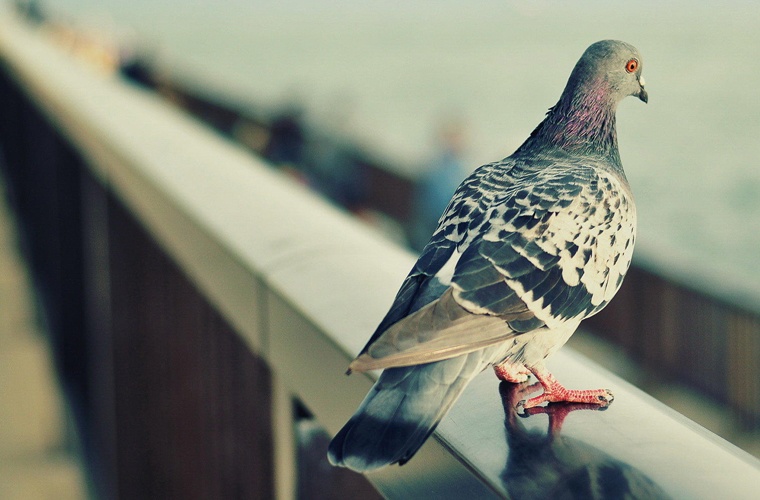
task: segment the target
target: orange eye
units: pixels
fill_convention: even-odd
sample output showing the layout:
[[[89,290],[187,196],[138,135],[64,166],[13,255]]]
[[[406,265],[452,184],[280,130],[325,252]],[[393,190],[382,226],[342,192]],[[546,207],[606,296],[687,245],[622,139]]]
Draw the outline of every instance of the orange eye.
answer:
[[[639,64],[638,60],[634,59],[630,59],[626,64],[626,70],[627,72],[632,73],[637,70]]]

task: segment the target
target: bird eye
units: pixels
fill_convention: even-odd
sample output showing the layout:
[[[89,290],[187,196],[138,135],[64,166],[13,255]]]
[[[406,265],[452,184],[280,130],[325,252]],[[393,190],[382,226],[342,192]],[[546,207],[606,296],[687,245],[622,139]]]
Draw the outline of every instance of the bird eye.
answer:
[[[638,60],[634,59],[630,59],[626,64],[625,68],[627,72],[632,73],[637,70],[639,64]]]

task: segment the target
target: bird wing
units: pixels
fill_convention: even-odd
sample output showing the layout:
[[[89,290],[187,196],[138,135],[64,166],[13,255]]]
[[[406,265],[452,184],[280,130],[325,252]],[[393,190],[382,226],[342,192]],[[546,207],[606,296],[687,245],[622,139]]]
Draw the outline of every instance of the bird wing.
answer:
[[[545,326],[552,328],[570,320],[580,320],[604,307],[618,289],[630,262],[635,228],[635,211],[625,179],[612,172],[570,163],[566,166],[549,163],[550,168],[534,160],[529,164],[490,164],[480,168],[461,185],[442,217],[438,228],[402,287],[388,314],[350,369],[359,371],[432,362],[477,350]]]

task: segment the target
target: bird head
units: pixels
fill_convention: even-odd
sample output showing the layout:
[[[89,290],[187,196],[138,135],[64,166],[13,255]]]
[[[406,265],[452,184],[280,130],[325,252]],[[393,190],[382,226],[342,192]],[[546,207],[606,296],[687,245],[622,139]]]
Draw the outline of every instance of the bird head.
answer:
[[[642,74],[643,59],[637,49],[628,43],[615,40],[604,40],[595,43],[588,47],[576,65],[570,77],[567,90],[574,91],[583,90],[598,93],[600,98],[605,97],[614,105],[627,96],[635,96],[644,102],[648,102],[648,95],[644,87],[645,83]]]

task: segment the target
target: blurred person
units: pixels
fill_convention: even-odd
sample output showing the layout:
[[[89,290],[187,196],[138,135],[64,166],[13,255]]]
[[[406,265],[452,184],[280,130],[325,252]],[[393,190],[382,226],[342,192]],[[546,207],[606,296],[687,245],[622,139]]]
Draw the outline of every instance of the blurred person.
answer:
[[[314,188],[339,205],[351,211],[363,206],[366,197],[360,168],[356,160],[356,155],[350,145],[342,143],[337,139],[329,137],[319,137],[310,142],[306,151],[305,161],[310,179]]]
[[[292,104],[287,106],[278,114],[274,118],[271,123],[269,140],[264,150],[264,157],[277,166],[294,168],[298,168],[302,165],[305,140],[305,136],[302,124],[303,113],[300,107]]]
[[[463,121],[459,119],[447,119],[439,127],[437,133],[437,139],[439,151],[429,167],[417,183],[413,206],[410,240],[411,246],[417,250],[421,250],[427,242],[437,225],[438,220],[443,212],[457,187],[465,177],[467,173],[462,159],[462,155],[465,145],[465,127]]]
[[[307,170],[316,189],[339,205],[354,213],[365,210],[367,196],[365,176],[359,159],[363,154],[357,149],[352,135],[355,116],[355,100],[349,91],[343,90],[329,97],[318,113],[319,135],[315,134],[309,142],[306,153]]]

